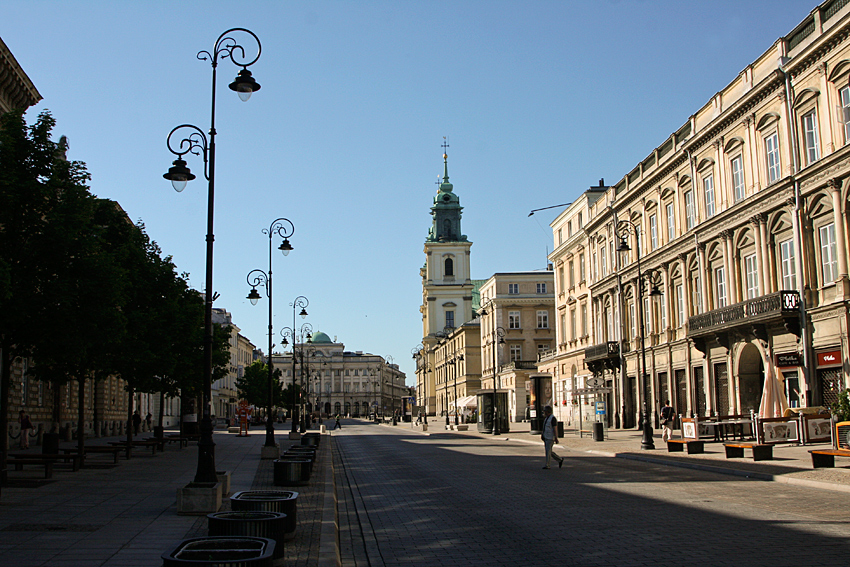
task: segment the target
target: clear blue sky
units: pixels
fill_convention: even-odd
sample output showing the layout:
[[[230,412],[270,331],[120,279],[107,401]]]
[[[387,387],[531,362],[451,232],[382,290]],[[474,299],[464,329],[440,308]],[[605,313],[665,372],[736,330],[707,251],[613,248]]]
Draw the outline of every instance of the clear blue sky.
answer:
[[[275,330],[292,323],[291,301],[300,294],[309,297],[310,324],[353,349],[393,357],[414,384],[411,349],[422,340],[420,268],[437,176],[442,173],[442,136],[449,136],[449,175],[464,208],[463,231],[473,243],[471,261],[473,276],[484,280],[496,271],[543,269],[553,239],[548,225],[558,209],[527,218],[530,209],[568,202],[603,177],[610,183],[619,180],[749,64],[795,27],[817,4],[805,0],[683,1],[461,1],[169,2],[8,0],[4,3],[0,34],[45,99],[27,115],[49,108],[58,121],[56,133],[70,138],[70,158],[87,162],[94,194],[118,201],[190,278],[192,286],[203,289],[206,221],[206,186],[199,157],[188,162],[199,178],[178,195],[162,177],[173,159],[164,143],[170,129],[185,122],[209,129],[211,68],[194,57],[199,50],[211,50],[218,34],[232,27],[247,27],[259,36],[264,50],[251,70],[263,89],[244,104],[226,88],[238,69],[226,60],[219,65],[214,289],[221,294],[215,306],[228,309],[245,336],[267,351],[265,300],[254,308],[247,300],[246,273],[255,268],[267,269],[267,239],[260,231],[278,217],[289,217],[296,227],[291,255],[274,257]]]

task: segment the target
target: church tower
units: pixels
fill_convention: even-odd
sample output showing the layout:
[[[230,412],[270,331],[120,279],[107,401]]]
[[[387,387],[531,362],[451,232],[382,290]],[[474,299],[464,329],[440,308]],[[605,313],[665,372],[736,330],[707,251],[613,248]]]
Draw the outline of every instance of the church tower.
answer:
[[[470,273],[470,249],[472,244],[461,231],[462,208],[458,197],[453,191],[453,186],[449,181],[446,152],[444,155],[444,172],[431,208],[432,223],[424,248],[426,259],[425,265],[421,270],[423,290],[423,303],[421,307],[423,322],[423,337],[435,336],[447,327],[457,327],[472,319],[472,293],[473,285]]]
[[[415,349],[414,356],[417,366],[417,406],[428,415],[436,415],[436,347],[440,338],[446,336],[446,328],[456,328],[473,319],[473,283],[470,272],[470,249],[472,244],[461,231],[462,208],[458,197],[453,191],[453,186],[449,181],[447,162],[447,153],[443,152],[444,173],[438,184],[439,188],[431,206],[432,225],[425,242],[424,250],[426,257],[425,265],[420,269],[423,293],[420,309],[423,323],[423,336],[421,349]],[[449,147],[444,143],[444,149]]]

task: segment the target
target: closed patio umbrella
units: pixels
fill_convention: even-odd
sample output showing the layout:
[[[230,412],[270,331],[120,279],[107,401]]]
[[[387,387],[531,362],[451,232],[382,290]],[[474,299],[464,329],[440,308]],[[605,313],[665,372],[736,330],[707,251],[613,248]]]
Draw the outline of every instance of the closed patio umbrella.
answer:
[[[782,417],[785,411],[789,406],[785,394],[775,373],[772,364],[768,363],[765,369],[765,381],[758,414],[761,419],[767,418]]]

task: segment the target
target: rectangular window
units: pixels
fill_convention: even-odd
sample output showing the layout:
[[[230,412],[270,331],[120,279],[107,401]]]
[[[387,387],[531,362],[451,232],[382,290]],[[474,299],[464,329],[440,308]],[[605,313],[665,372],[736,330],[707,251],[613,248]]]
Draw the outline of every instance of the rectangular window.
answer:
[[[636,308],[635,303],[629,303],[629,319],[630,339],[633,339],[637,337],[637,325]]]
[[[743,162],[741,156],[737,156],[730,161],[733,189],[735,203],[745,198],[745,186],[743,170]]]
[[[558,278],[560,286],[560,292],[562,292],[566,289],[567,285],[565,278],[564,265],[560,265],[558,271]]]
[[[599,275],[598,267],[597,252],[593,250],[592,257],[592,273],[594,277],[594,281],[598,279],[598,273]]]
[[[836,250],[835,227],[834,223],[819,228],[822,272],[823,276],[823,285],[829,284],[837,279],[837,259]]]
[[[572,225],[572,221],[568,221],[568,226],[567,224],[568,230],[568,238],[572,236],[573,232]]]
[[[782,282],[782,290],[797,290],[796,277],[796,266],[793,240],[789,239],[780,243],[781,272]]]
[[[583,228],[583,221],[582,212],[579,212],[578,215],[578,228],[581,229]]]
[[[667,224],[668,242],[672,242],[675,238],[675,220],[674,205],[670,203],[666,205]]]
[[[446,311],[445,313],[446,323],[445,327],[454,328],[455,326],[455,320],[454,315],[455,315],[454,311]]]
[[[547,287],[546,283],[537,283],[536,286],[538,295],[539,294],[546,294],[547,292]]]
[[[566,331],[566,315],[563,313],[561,313],[560,318],[560,342],[563,343],[567,342]]]
[[[840,92],[841,106],[840,111],[841,115],[840,119],[843,125],[845,137],[845,145],[850,141],[850,86],[844,86]]]
[[[588,330],[587,303],[583,302],[581,305],[581,336],[586,337],[588,334]]]
[[[520,322],[521,324],[520,317],[520,311],[509,311],[509,329],[520,329],[521,327]]]
[[[703,311],[701,285],[700,277],[696,276],[693,280],[693,300],[694,312],[697,314],[701,314]]]
[[[599,250],[600,255],[601,277],[607,277],[607,256],[606,247],[603,243]]]
[[[510,360],[513,362],[517,361],[521,361],[522,359],[521,345],[510,345]]]
[[[659,299],[660,300],[659,305],[660,310],[661,328],[662,331],[667,329],[667,323],[666,300],[666,293],[662,293]]]
[[[758,268],[755,254],[744,257],[745,265],[746,283],[747,299],[751,299],[760,296]]]
[[[696,221],[694,203],[694,198],[693,191],[687,191],[684,195],[685,202],[686,216],[686,226],[687,230],[692,229],[695,225]]]
[[[715,203],[713,179],[713,175],[709,175],[703,179],[706,218],[711,218],[715,213]]]
[[[574,261],[570,260],[568,264],[569,276],[569,288],[571,289],[575,287],[574,274]]]
[[[580,277],[579,281],[583,283],[586,279],[585,256],[582,252],[579,257],[579,271]]]
[[[570,310],[571,338],[573,340],[577,339],[577,318],[576,311],[574,308]]]
[[[643,319],[645,332],[649,334],[653,332],[652,321],[652,316],[650,297],[643,297]]]
[[[805,146],[805,153],[808,165],[819,159],[819,150],[817,120],[816,112],[814,110],[802,116],[803,135],[803,139]]]
[[[717,308],[721,308],[727,306],[726,293],[725,268],[721,267],[715,270],[715,287]]]
[[[538,310],[537,313],[537,329],[549,329],[548,320],[548,311],[544,310]]]
[[[780,159],[778,144],[778,134],[774,132],[770,135],[764,138],[768,178],[768,182],[772,183],[778,180],[781,174]]]
[[[509,283],[509,288],[508,293],[511,294],[519,294],[518,288],[518,284],[514,283]]]
[[[560,245],[563,243],[562,234],[562,229],[559,228],[558,231],[558,245]]]
[[[650,238],[651,250],[654,250],[658,248],[658,240],[657,219],[656,215],[650,215]]]
[[[684,325],[685,321],[685,300],[684,295],[683,284],[677,284],[676,287],[677,315],[677,322],[678,326]]]

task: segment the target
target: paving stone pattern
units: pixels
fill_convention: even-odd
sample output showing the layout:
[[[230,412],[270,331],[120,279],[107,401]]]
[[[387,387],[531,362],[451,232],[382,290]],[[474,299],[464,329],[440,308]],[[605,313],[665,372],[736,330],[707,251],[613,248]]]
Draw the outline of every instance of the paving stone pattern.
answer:
[[[351,502],[339,498],[340,519],[341,548],[343,565],[398,566],[450,566],[504,565],[528,567],[560,565],[594,566],[719,565],[775,566],[814,563],[821,565],[850,565],[850,521],[847,516],[849,494],[628,459],[618,459],[560,448],[566,459],[563,469],[543,470],[543,445],[454,432],[425,434],[407,427],[386,427],[362,423],[334,433],[334,450],[340,462],[335,468],[338,495],[347,490]],[[362,539],[366,557],[359,557],[358,539]]]

